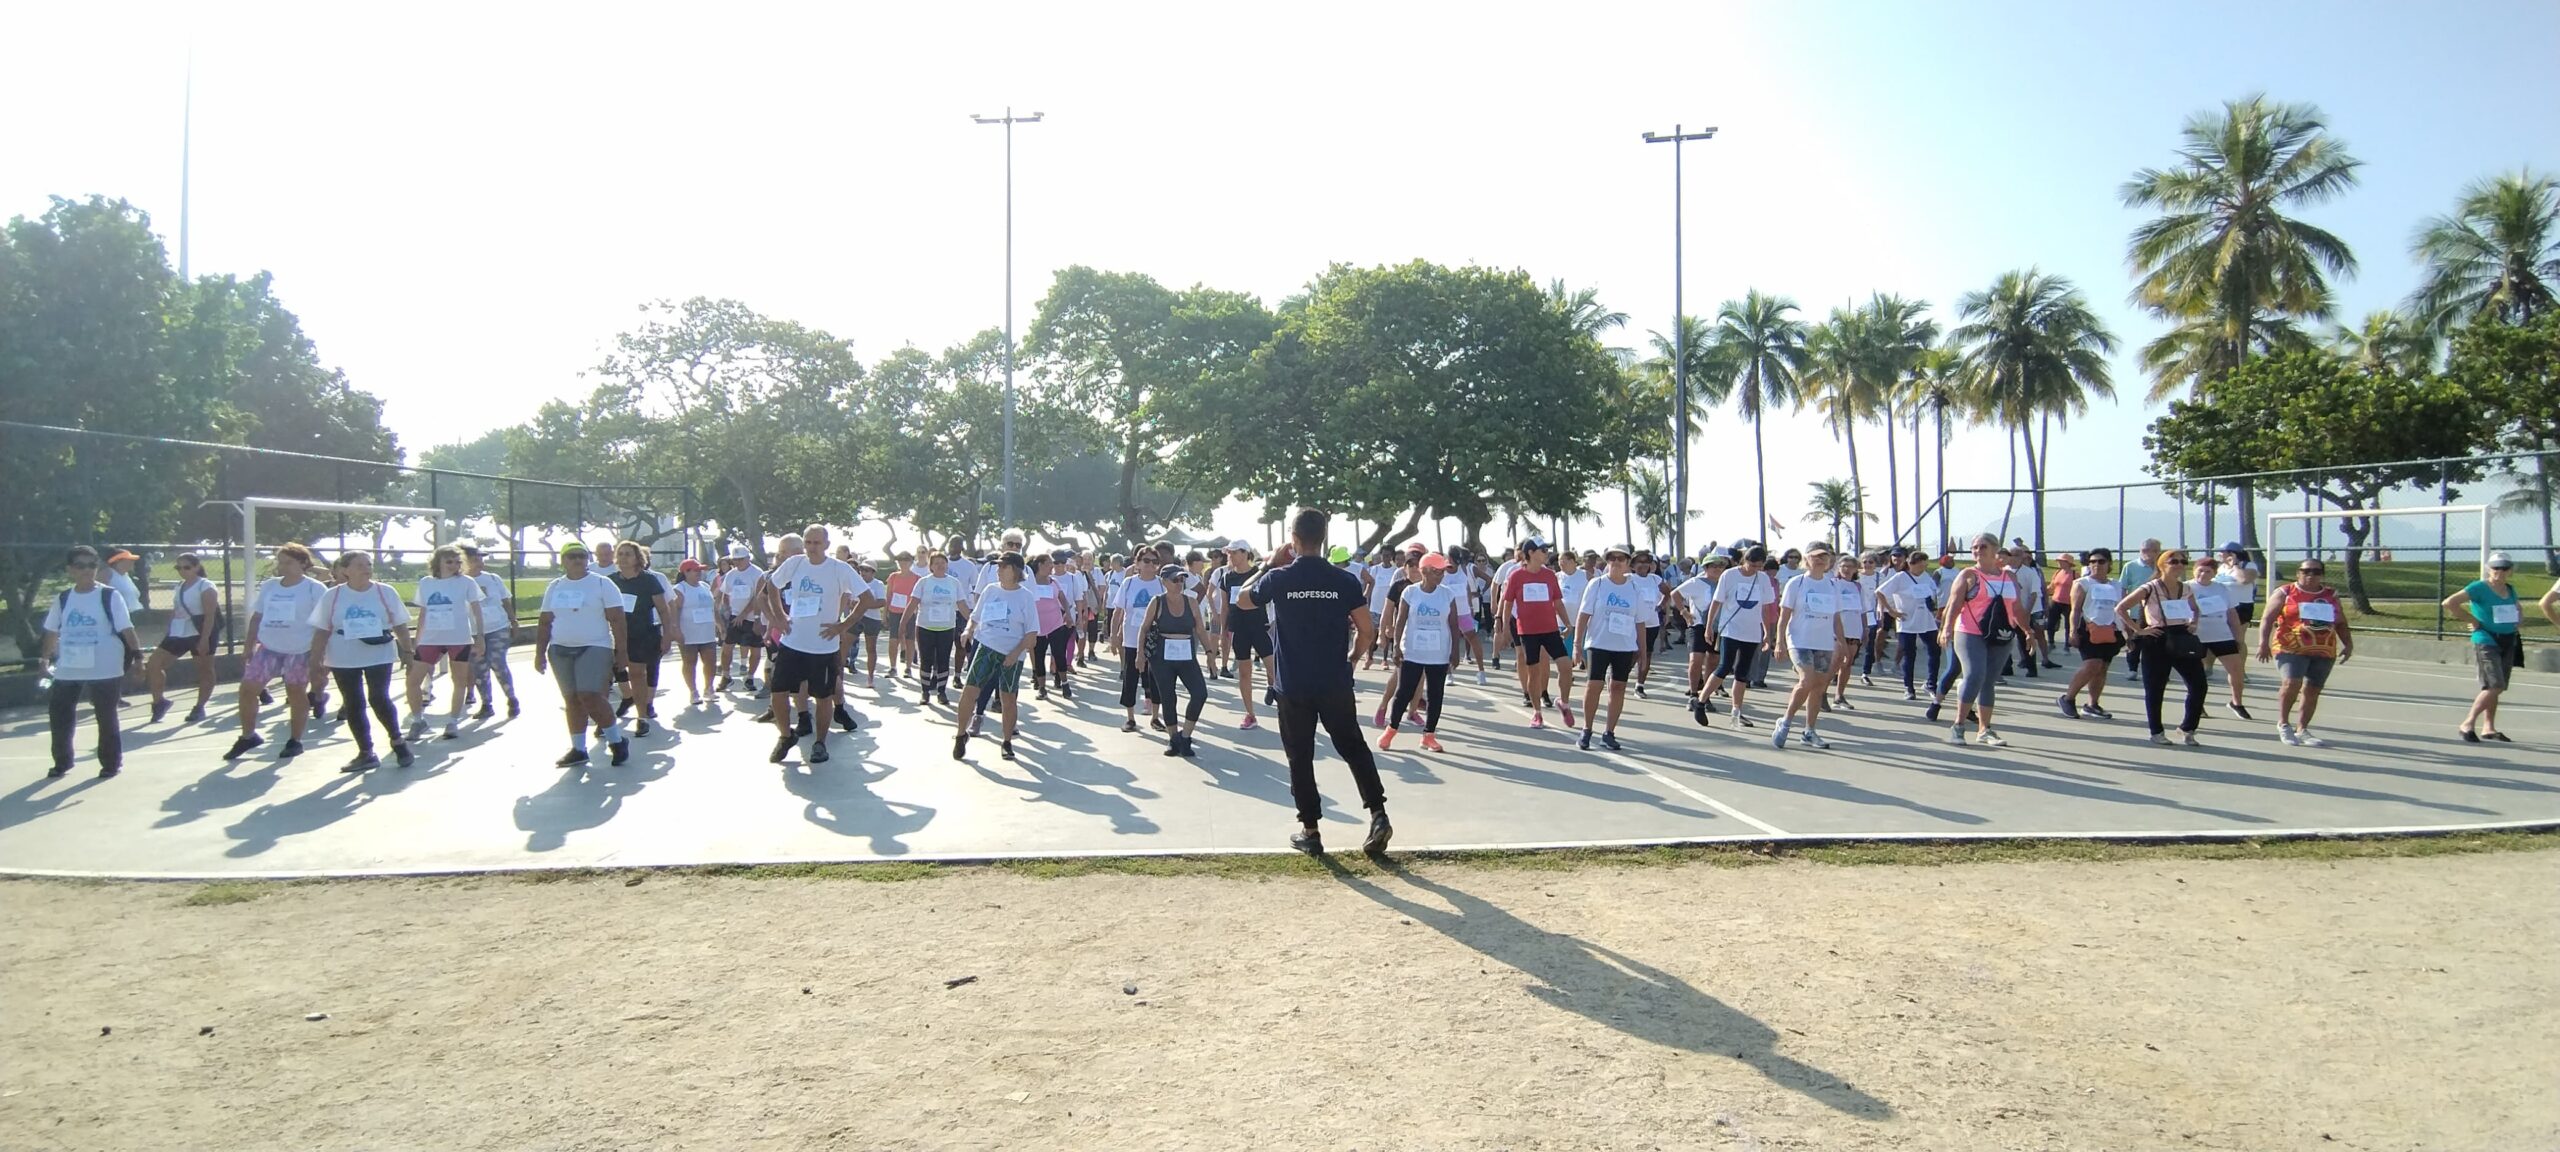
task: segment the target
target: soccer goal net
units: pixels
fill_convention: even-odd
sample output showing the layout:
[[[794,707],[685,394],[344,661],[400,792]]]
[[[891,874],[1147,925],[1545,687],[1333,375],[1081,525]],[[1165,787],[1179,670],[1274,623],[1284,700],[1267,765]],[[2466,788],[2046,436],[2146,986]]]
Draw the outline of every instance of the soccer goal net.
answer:
[[[2267,512],[2264,542],[2271,583],[2291,579],[2304,561],[2319,560],[2327,570],[2325,580],[2371,602],[2376,619],[2357,625],[2365,630],[2445,632],[2451,623],[2438,602],[2483,574],[2491,547],[2492,508],[2487,505],[2446,505],[2397,508]]]

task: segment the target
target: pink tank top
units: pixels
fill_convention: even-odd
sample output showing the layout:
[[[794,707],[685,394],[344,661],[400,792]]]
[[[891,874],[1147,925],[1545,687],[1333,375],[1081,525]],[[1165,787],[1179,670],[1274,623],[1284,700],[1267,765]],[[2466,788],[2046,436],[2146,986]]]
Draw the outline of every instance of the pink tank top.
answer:
[[[1958,610],[1957,626],[1959,632],[1976,635],[1985,635],[1984,616],[2003,600],[2016,598],[2017,593],[2014,579],[2006,575],[1985,578],[1978,570],[1974,570],[1974,587],[1971,594]],[[2005,605],[1999,609],[2006,612]]]
[[[1054,583],[1047,585],[1035,585],[1035,612],[1038,629],[1044,634],[1054,631],[1064,624],[1063,608],[1059,596],[1059,587]]]

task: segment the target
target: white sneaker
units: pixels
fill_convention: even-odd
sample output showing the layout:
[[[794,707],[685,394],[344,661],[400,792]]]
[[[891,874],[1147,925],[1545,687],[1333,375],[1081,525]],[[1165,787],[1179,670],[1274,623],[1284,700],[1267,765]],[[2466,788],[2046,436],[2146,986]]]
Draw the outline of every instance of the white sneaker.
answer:
[[[2318,748],[2329,746],[2328,742],[2321,738],[2307,731],[2303,731],[2298,734],[2297,741],[2300,746]]]
[[[1948,744],[1963,745],[1966,741],[1961,723],[1949,728],[1947,739]]]
[[[1826,750],[1830,747],[1827,741],[1809,729],[1802,734],[1801,743],[1810,748]]]
[[[1983,732],[1976,739],[1975,743],[1981,746],[1998,748],[2007,746],[2007,742],[1995,733],[1989,732]]]
[[[2149,743],[2163,747],[2168,745],[2172,742],[2165,732],[2154,732],[2149,737]]]
[[[2192,747],[2198,747],[2202,745],[2194,732],[2181,732],[2180,742],[2183,746]]]
[[[1477,669],[1476,681],[1479,686],[1489,685],[1489,681],[1487,673],[1485,669],[1481,667]]]
[[[2290,723],[2279,724],[2278,737],[2281,743],[2291,746],[2299,746],[2304,742]]]
[[[1774,726],[1772,742],[1774,747],[1782,752],[1785,748],[1793,722],[1791,718],[1783,718]]]

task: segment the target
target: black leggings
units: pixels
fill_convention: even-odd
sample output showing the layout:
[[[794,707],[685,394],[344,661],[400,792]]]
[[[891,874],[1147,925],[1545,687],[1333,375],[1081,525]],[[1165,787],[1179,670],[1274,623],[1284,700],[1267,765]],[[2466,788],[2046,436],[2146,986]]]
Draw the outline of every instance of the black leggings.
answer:
[[[1918,654],[1925,648],[1928,659],[1927,682],[1936,692],[1941,669],[1942,655],[1938,634],[1934,631],[1898,633],[1897,639],[1899,646],[1899,668],[1907,692],[1915,692],[1914,672]]]
[[[1055,676],[1062,685],[1072,665],[1073,651],[1077,637],[1075,627],[1070,624],[1062,624],[1059,628],[1043,633],[1036,642],[1031,664],[1035,684],[1041,680],[1044,669]]]
[[[1728,637],[1722,638],[1713,678],[1720,680],[1748,679],[1753,667],[1753,657],[1759,648],[1758,643]]]
[[[1137,666],[1138,648],[1124,646],[1121,650],[1121,676],[1120,703],[1125,708],[1135,708],[1142,691],[1151,707],[1155,705],[1160,695],[1156,684],[1152,678],[1140,675]]]
[[[919,628],[916,634],[918,639],[920,672],[924,690],[929,692],[946,689],[950,678],[953,646],[957,635],[956,629],[929,629]]]
[[[1185,723],[1195,725],[1205,705],[1206,685],[1198,660],[1174,661],[1151,657],[1149,671],[1160,717],[1169,729],[1175,726],[1174,698],[1177,682],[1188,694]]]
[[[2163,733],[2162,708],[2168,681],[2173,671],[2185,682],[2186,694],[2181,732],[2194,732],[2200,725],[2205,711],[2206,683],[2205,657],[2201,655],[2180,658],[2174,655],[2165,636],[2138,637],[2134,648],[2142,653],[2141,672],[2150,731],[2155,735]]]
[[[395,747],[402,743],[397,712],[390,695],[391,664],[332,669],[334,680],[342,698],[339,716],[347,725],[360,749],[369,751],[373,748],[371,731],[364,707],[369,704],[373,716],[380,719],[388,737]]]
[[[1400,727],[1418,690],[1422,690],[1425,704],[1425,733],[1434,733],[1441,714],[1446,682],[1450,669],[1448,663],[1422,664],[1406,660],[1400,666],[1394,700],[1387,713],[1390,728]]]
[[[48,690],[49,722],[53,767],[67,771],[74,761],[73,742],[79,705],[85,700],[90,706],[96,723],[98,738],[98,759],[102,767],[121,769],[122,751],[119,710],[121,678],[87,681],[55,679]]]

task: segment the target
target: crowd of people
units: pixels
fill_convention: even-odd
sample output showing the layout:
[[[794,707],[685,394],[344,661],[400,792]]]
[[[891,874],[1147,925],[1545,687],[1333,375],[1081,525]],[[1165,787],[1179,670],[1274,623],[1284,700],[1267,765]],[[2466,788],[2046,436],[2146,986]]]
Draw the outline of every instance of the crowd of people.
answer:
[[[936,550],[862,559],[818,525],[782,538],[770,570],[737,544],[710,565],[686,557],[670,580],[642,544],[617,542],[603,570],[583,543],[565,545],[535,610],[533,668],[556,682],[568,744],[557,764],[583,766],[598,747],[618,766],[658,720],[664,659],[674,655],[690,709],[739,690],[769,701],[773,762],[827,763],[830,732],[859,727],[846,687],[908,684],[925,705],[951,710],[953,757],[964,759],[994,713],[998,755],[1014,759],[1026,666],[1036,703],[1116,690],[1123,730],[1162,732],[1167,756],[1189,756],[1213,682],[1232,681],[1244,731],[1274,716],[1300,798],[1302,839],[1315,837],[1312,736],[1322,726],[1350,761],[1380,848],[1388,826],[1352,690],[1352,668],[1384,669],[1387,682],[1368,718],[1383,750],[1416,729],[1421,750],[1440,751],[1447,679],[1467,661],[1480,685],[1503,673],[1534,730],[1553,712],[1581,749],[1618,749],[1627,691],[1650,696],[1659,665],[1698,725],[1767,730],[1774,747],[1828,748],[1821,724],[1884,674],[1955,742],[1999,748],[2003,679],[2052,677],[2061,716],[2101,720],[2116,658],[2139,689],[2151,742],[2195,744],[2209,705],[2209,668],[2222,668],[2225,711],[2250,721],[2248,657],[2276,666],[2276,738],[2317,748],[2319,697],[2335,664],[2353,657],[2354,629],[2320,559],[2304,559],[2285,583],[2266,582],[2239,543],[2201,557],[2150,540],[2121,565],[2106,547],[2054,557],[2050,570],[2023,543],[1976,537],[1969,558],[1898,547],[1845,556],[1824,542],[1778,553],[1750,540],[1690,560],[1622,546],[1577,553],[1532,537],[1498,559],[1406,542],[1361,555],[1326,543],[1329,519],[1309,511],[1268,557],[1241,538],[1212,553],[1157,543],[1125,556],[1029,547],[1019,531],[975,558]],[[516,591],[473,545],[445,545],[407,593],[375,580],[369,555],[351,550],[324,568],[308,547],[287,543],[249,601],[233,760],[266,744],[261,710],[285,693],[282,758],[296,757],[334,687],[355,773],[377,767],[376,726],[398,765],[410,765],[442,680],[442,736],[522,710],[507,655],[518,633]],[[43,624],[54,769],[68,774],[78,705],[95,712],[102,777],[121,769],[121,682],[140,672],[161,722],[172,663],[192,659],[197,680],[189,722],[205,721],[225,607],[195,554],[182,554],[166,640],[147,654],[136,636],[130,554],[76,548]],[[2470,614],[2480,692],[2457,732],[2464,741],[2501,740],[2497,704],[2521,658],[2522,604],[2501,552],[2443,606]],[[1779,705],[1749,703],[1781,657],[1795,674]],[[2560,627],[2560,587],[2537,604]],[[409,711],[405,728],[392,689],[396,673]]]

